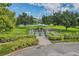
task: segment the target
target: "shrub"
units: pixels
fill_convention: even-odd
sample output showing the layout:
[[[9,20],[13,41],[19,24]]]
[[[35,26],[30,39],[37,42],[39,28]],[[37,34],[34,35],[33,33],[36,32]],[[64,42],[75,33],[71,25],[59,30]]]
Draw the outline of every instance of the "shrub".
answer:
[[[52,33],[54,32],[50,33],[46,36],[48,36],[48,39],[55,41],[58,40],[62,40],[63,41],[64,40],[64,36],[59,33],[58,34],[56,33]]]
[[[64,34],[64,39],[79,39],[79,34],[75,33],[68,33]]]
[[[35,45],[38,44],[38,40],[34,37],[29,38],[31,37],[28,38],[24,37],[21,38],[18,38],[16,41],[4,43],[0,44],[0,55],[4,55],[16,50],[19,49],[29,46]]]
[[[75,33],[77,32],[74,33],[70,32],[65,32],[61,33],[57,32],[52,32],[47,35],[48,39],[52,40],[53,41],[66,41],[64,42],[68,41],[71,42],[75,42],[79,41],[79,32]]]

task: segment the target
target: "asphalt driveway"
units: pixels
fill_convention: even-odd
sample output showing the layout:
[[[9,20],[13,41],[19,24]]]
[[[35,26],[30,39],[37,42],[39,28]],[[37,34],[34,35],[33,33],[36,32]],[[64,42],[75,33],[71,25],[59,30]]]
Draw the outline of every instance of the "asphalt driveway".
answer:
[[[79,43],[55,43],[57,44],[52,44],[42,46],[44,45],[42,45],[34,46],[26,48],[13,52],[7,55],[10,56],[79,56]]]

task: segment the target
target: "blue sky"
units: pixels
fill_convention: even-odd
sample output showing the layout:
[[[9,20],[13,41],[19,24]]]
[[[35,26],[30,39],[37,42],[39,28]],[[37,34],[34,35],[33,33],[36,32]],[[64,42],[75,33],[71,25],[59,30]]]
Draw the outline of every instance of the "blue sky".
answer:
[[[15,12],[16,12],[16,16],[17,16],[23,12],[25,12],[29,15],[31,15],[37,18],[39,18],[43,16],[44,15],[49,15],[53,14],[53,12],[63,11],[67,10],[75,12],[79,12],[79,4],[75,4],[74,2],[74,4],[70,3],[62,3],[64,4],[56,3],[42,3],[44,4],[41,3],[37,4],[39,3],[34,4],[36,3],[14,3],[8,8],[11,10]]]
[[[41,17],[42,15],[46,15],[46,13],[42,13],[45,11],[44,7],[40,6],[41,7],[34,5],[23,3],[18,3],[16,4],[11,4],[13,5],[9,7],[9,9],[15,12],[16,12],[16,14],[17,16],[23,12],[25,12],[29,15],[33,15],[35,17]]]

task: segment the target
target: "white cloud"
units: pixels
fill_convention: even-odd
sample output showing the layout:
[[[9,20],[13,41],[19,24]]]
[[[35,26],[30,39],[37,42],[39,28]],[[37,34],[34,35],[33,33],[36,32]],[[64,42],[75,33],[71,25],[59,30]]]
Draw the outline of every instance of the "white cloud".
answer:
[[[68,9],[74,11],[78,11],[79,9],[79,3],[73,3],[73,7],[74,5],[73,9]]]
[[[64,11],[68,10],[72,10],[73,9],[71,9],[69,4],[67,4],[67,7],[61,7],[61,4],[59,3],[32,3],[29,5],[39,6],[39,7],[43,6],[45,10],[46,11],[44,11],[41,13],[47,14],[48,13],[52,14],[53,12]],[[73,10],[76,10],[79,9],[79,3],[73,3],[73,7],[74,5]]]
[[[39,7],[43,6],[46,10],[45,13],[46,11],[50,13],[54,11],[54,12],[58,12],[60,10],[59,6],[60,8],[60,4],[58,3],[30,3],[30,5],[32,5],[39,6]]]
[[[79,8],[79,3],[75,3],[73,4],[75,8]]]
[[[31,15],[31,12],[29,11],[24,12],[27,13],[29,15]]]
[[[38,6],[42,6],[42,3],[28,3],[31,5]]]
[[[51,4],[47,3],[49,4],[42,4],[47,11],[51,12],[55,11],[53,12],[58,12],[59,10],[60,4],[56,3],[51,3],[53,4],[49,3]]]
[[[68,7],[62,7],[61,10],[62,12],[68,10],[72,10]]]

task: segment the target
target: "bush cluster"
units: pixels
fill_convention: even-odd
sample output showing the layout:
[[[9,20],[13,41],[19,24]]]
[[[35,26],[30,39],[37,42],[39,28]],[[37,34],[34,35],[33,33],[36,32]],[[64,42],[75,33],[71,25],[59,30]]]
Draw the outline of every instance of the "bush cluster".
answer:
[[[79,39],[79,34],[77,33],[72,34],[74,33],[67,33],[65,34],[64,35],[64,39]]]
[[[78,40],[79,42],[79,33],[78,32],[76,33],[60,33],[56,32],[52,32],[47,35],[49,37],[47,38],[53,41],[57,40],[64,41],[70,40],[71,41],[75,41],[73,40],[77,41]]]
[[[35,45],[38,44],[38,40],[34,37],[36,36],[34,36],[29,37],[28,35],[28,39],[25,35],[24,37],[18,37],[17,40],[10,42],[8,42],[0,44],[0,55],[4,55],[16,50],[19,49],[29,46]]]
[[[53,32],[48,34],[47,33],[48,39],[56,41],[54,40],[63,40],[64,37],[62,37],[64,36],[59,33],[58,33]]]
[[[3,43],[13,41],[18,40],[16,39],[26,37],[27,38],[32,37],[34,36],[24,35],[18,35],[14,36],[10,35],[12,36],[6,35],[5,36],[1,36],[0,39],[0,43]]]

